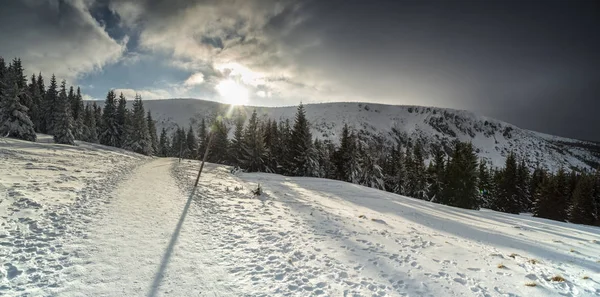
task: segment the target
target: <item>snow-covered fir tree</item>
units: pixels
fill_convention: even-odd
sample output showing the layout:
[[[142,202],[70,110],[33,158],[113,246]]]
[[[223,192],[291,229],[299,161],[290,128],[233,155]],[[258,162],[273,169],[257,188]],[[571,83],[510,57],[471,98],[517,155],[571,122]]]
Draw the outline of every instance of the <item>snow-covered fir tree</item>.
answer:
[[[196,135],[194,131],[193,126],[190,124],[189,128],[188,128],[186,137],[185,154],[184,154],[186,158],[191,159],[197,159],[198,157],[197,152],[198,154],[198,145]]]
[[[44,110],[43,119],[46,133],[53,135],[54,133],[54,120],[55,120],[54,116],[57,112],[58,106],[58,85],[54,73],[51,78],[50,85],[48,86],[44,100],[43,109]]]
[[[152,147],[153,153],[154,151],[156,155],[160,151],[159,144],[158,145],[159,140],[157,135],[157,131],[155,121],[154,121],[150,110],[147,113],[147,117],[146,117],[148,129],[149,130]]]
[[[128,138],[125,147],[128,149],[141,154],[148,155],[153,155],[152,143],[148,129],[146,115],[143,105],[142,99],[140,95],[136,95],[133,104],[131,119],[131,133]]]
[[[11,137],[31,141],[35,141],[36,137],[34,125],[27,113],[27,108],[20,102],[20,95],[23,91],[23,89],[19,88],[18,84],[10,79],[5,77],[6,82],[0,82],[3,85],[9,85],[10,87],[2,87],[3,90],[0,99],[0,137]]]
[[[157,155],[162,157],[166,157],[170,155],[170,145],[169,140],[166,129],[163,127],[161,131],[158,147],[159,149]]]
[[[66,87],[66,81],[62,80],[61,87],[57,102],[57,104],[53,118],[53,134],[55,143],[74,145],[75,143],[75,139],[73,133],[73,120],[71,114],[71,106],[68,97]]]
[[[132,129],[134,128],[130,126],[130,113],[127,107],[127,100],[123,93],[120,93],[119,98],[117,102],[116,115],[116,125],[117,129],[118,139],[116,146],[121,147],[125,147],[128,143],[129,137],[129,133],[133,133]]]
[[[120,135],[120,128],[118,127],[117,116],[117,108],[116,95],[114,90],[110,90],[107,95],[105,102],[104,107],[102,114],[102,121],[100,127],[101,127],[99,136],[101,145],[102,144],[115,147],[119,147],[120,141],[119,137]]]
[[[86,105],[84,111],[83,135],[83,140],[87,142],[96,143],[98,142],[96,118],[94,114],[94,108],[90,105]]]
[[[263,134],[260,128],[260,124],[257,115],[256,110],[254,110],[244,131],[244,135],[242,141],[243,142],[242,149],[242,167],[251,172],[263,171],[262,172],[267,170],[265,163],[266,152],[264,144]]]

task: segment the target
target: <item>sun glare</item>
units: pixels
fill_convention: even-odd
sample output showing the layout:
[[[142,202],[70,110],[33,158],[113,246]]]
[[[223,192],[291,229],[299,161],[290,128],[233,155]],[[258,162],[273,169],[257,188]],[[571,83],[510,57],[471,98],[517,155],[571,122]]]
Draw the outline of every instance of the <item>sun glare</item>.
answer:
[[[248,103],[248,91],[245,87],[234,81],[230,79],[221,81],[217,84],[216,89],[220,95],[225,101],[226,103],[234,105],[242,105]]]

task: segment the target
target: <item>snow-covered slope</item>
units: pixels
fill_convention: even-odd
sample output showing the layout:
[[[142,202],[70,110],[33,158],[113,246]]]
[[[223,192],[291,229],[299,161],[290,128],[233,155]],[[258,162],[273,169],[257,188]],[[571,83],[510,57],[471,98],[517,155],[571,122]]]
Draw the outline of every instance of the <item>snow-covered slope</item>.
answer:
[[[369,103],[325,103],[306,105],[306,114],[312,126],[313,136],[338,142],[344,122],[355,129],[371,135],[381,134],[391,140],[398,138],[405,143],[409,141],[421,141],[427,149],[431,144],[441,144],[449,149],[453,140],[470,141],[478,151],[479,156],[488,160],[495,166],[503,166],[505,158],[509,152],[513,151],[521,157],[526,158],[531,166],[538,164],[554,171],[562,166],[568,168],[576,167],[583,168],[597,167],[600,162],[600,144],[559,137],[522,129],[507,123],[465,111],[428,107],[386,105]],[[144,106],[152,111],[159,124],[159,128],[176,124],[187,127],[190,121],[213,116],[217,114],[225,115],[231,114],[229,106],[215,102],[191,99],[171,99],[167,100],[146,100]],[[293,119],[297,108],[293,107],[240,107],[249,116],[255,108],[260,116],[278,120],[283,119]]]
[[[227,166],[207,164],[197,191],[190,191],[200,163],[196,161],[157,158],[151,159],[117,149],[81,143],[77,147],[0,138],[0,296],[351,296],[600,296],[600,231],[599,227],[583,226],[484,210],[477,211],[452,208],[343,182],[314,178],[286,177],[272,174],[250,173],[232,174]],[[265,193],[257,198],[251,193],[259,182]],[[554,276],[562,276],[566,281],[551,281]]]

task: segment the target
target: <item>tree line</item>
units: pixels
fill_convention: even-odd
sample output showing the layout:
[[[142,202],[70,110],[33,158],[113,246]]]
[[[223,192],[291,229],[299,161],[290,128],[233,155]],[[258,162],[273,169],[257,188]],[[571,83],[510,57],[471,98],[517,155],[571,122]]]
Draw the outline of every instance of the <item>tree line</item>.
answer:
[[[147,155],[153,155],[158,149],[155,124],[150,112],[146,114],[143,105],[142,98],[137,94],[134,100],[132,110],[127,109],[127,100],[121,93],[118,98],[113,90],[108,92],[104,106],[104,110],[94,103],[85,105],[79,87],[75,88],[71,86],[67,88],[66,81],[62,81],[59,86],[55,75],[51,75],[50,84],[46,87],[42,74],[33,74],[28,83],[20,58],[15,58],[7,66],[4,59],[0,56],[0,135],[31,141],[36,141],[36,133],[43,133],[53,135],[55,143],[74,145],[76,140],[102,144],[126,149]]]
[[[0,57],[0,136],[36,141],[36,132],[51,134],[57,143],[74,144],[74,139],[132,150],[140,154],[197,159],[205,152],[210,134],[212,141],[208,161],[240,167],[251,172],[267,172],[293,176],[321,177],[349,182],[429,201],[469,209],[487,208],[508,213],[529,212],[538,217],[591,225],[600,225],[600,169],[594,172],[560,169],[553,173],[537,165],[533,171],[527,162],[510,153],[503,168],[495,168],[483,160],[478,159],[471,143],[456,142],[449,147],[433,147],[427,153],[420,142],[393,141],[381,135],[370,135],[345,125],[337,143],[312,137],[303,105],[299,105],[294,121],[284,120],[259,119],[255,110],[248,120],[239,110],[233,121],[233,138],[229,138],[230,127],[222,118],[202,119],[197,127],[191,124],[187,130],[181,126],[170,134],[164,127],[158,137],[155,123],[150,112],[145,112],[141,96],[136,95],[131,110],[127,109],[127,99],[111,90],[107,94],[103,109],[94,103],[85,105],[79,88],[67,87],[64,79],[59,86],[54,74],[46,88],[42,74],[32,75],[29,83],[24,75],[20,59],[14,59],[8,66]]]

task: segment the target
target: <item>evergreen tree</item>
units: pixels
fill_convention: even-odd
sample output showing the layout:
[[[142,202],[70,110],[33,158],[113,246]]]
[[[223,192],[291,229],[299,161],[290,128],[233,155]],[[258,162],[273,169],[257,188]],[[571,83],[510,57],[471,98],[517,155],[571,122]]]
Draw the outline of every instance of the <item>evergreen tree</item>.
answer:
[[[428,181],[429,185],[427,195],[428,200],[435,202],[443,190],[443,181],[445,170],[445,154],[443,150],[439,147],[435,147],[433,150],[433,159],[429,166],[428,171]]]
[[[152,150],[155,154],[159,154],[160,148],[158,143],[159,141],[157,134],[157,130],[155,122],[153,119],[150,111],[147,112],[147,117],[146,117],[148,129],[150,134],[150,138],[152,146]],[[196,154],[196,152],[193,153]]]
[[[310,132],[309,123],[306,118],[305,112],[302,103],[298,106],[293,129],[291,135],[290,144],[292,161],[291,174],[299,176],[311,176],[314,171],[315,165],[316,163],[314,151],[311,150],[312,146],[312,137]]]
[[[54,133],[54,119],[55,121],[54,115],[57,114],[58,106],[58,87],[55,75],[53,74],[51,78],[50,84],[47,90],[46,89],[46,94],[44,100],[44,124],[47,133],[53,135]]]
[[[240,140],[243,142],[242,149],[242,161],[243,167],[250,172],[264,171],[266,170],[265,163],[265,157],[266,153],[264,143],[263,134],[260,128],[260,124],[258,120],[256,110],[254,110],[249,120],[242,139]]]
[[[536,194],[540,189],[542,181],[546,177],[547,173],[545,170],[539,167],[536,167],[533,172],[530,179],[529,188],[529,194],[531,202],[529,206],[529,210],[532,211],[534,206],[537,195]]]
[[[66,81],[62,80],[61,87],[56,108],[55,113],[53,117],[53,131],[54,139],[55,143],[64,144],[75,145],[75,139],[73,133],[73,121],[71,113],[71,106],[68,97],[66,87]]]
[[[198,158],[197,153],[198,152],[197,141],[195,133],[191,124],[190,124],[189,128],[187,132],[186,141],[186,158],[191,159],[196,159]]]
[[[87,142],[94,143],[98,143],[97,129],[96,118],[94,114],[94,108],[88,104],[85,107],[84,111],[83,136],[83,140]]]
[[[160,138],[158,146],[159,147],[158,154],[161,157],[168,157],[169,155],[170,146],[169,141],[167,134],[166,129],[163,127],[161,131]]]
[[[209,162],[216,163],[226,164],[229,159],[227,154],[228,150],[229,144],[228,136],[229,130],[221,118],[215,119],[211,125],[209,137],[213,137],[211,145],[209,149],[210,152],[209,157]]]
[[[101,133],[99,135],[101,144],[107,145],[115,147],[119,147],[120,142],[119,138],[119,134],[120,130],[118,126],[117,118],[116,95],[114,90],[110,90],[107,95],[104,106],[104,109],[102,115]]]
[[[131,135],[129,135],[127,145],[126,143],[126,148],[140,154],[148,155],[148,156],[153,154],[152,145],[150,134],[148,130],[148,125],[145,111],[143,105],[142,99],[140,95],[136,95],[133,104],[131,119]],[[106,114],[106,107],[105,112]]]
[[[493,184],[492,175],[486,164],[485,160],[481,159],[479,163],[478,182],[478,187],[480,195],[480,205],[483,207],[489,208],[491,204],[491,193],[493,190]]]
[[[38,103],[37,104],[37,115],[34,120],[34,124],[39,132],[43,133],[47,133],[47,123],[45,119],[46,118],[45,113],[47,111],[46,94],[46,90],[44,81],[43,77],[41,73],[39,73],[36,80],[37,86],[37,90],[36,95],[40,97],[35,99]]]
[[[84,106],[83,99],[80,88],[78,86],[76,93],[71,96],[73,96],[71,106],[73,112],[74,130],[74,135],[76,139],[83,140],[85,137],[83,132],[89,129],[85,125],[85,111]],[[73,92],[73,88],[72,86],[69,93]]]
[[[125,147],[130,141],[128,133],[134,133],[133,128],[129,126],[130,122],[129,116],[130,116],[129,112],[127,108],[127,100],[123,93],[120,93],[116,109],[116,127],[118,136],[116,146],[121,147]]]
[[[264,143],[266,150],[266,168],[267,172],[276,172],[279,166],[277,158],[277,147],[280,142],[277,124],[276,122],[269,119],[265,126],[263,130],[264,136],[263,134]],[[328,156],[326,157],[321,155],[320,157],[325,158],[323,161],[328,160]]]
[[[384,189],[384,179],[382,167],[379,165],[375,150],[370,150],[359,140],[358,147],[358,151],[361,156],[360,158],[361,162],[361,167],[359,180],[361,185],[367,186],[373,188],[380,189]]]
[[[351,150],[354,145],[350,136],[349,126],[345,123],[342,130],[342,134],[340,140],[340,146],[336,152],[334,156],[335,174],[336,178],[343,181],[350,181],[350,166]]]
[[[591,225],[596,222],[596,207],[594,199],[595,182],[593,176],[585,174],[579,178],[573,194],[572,205],[569,212],[569,221],[574,223]]]
[[[94,116],[96,124],[96,134],[98,141],[99,143],[100,141],[100,137],[103,130],[103,125],[104,127],[103,120],[103,111],[101,107],[99,106],[94,102],[92,105],[93,109]]]
[[[478,176],[477,155],[476,157],[472,144],[468,143],[457,142],[453,152],[452,157],[448,163],[445,175],[444,188],[442,194],[442,203],[458,207],[469,209],[479,209]]]
[[[533,209],[534,216],[560,221],[565,221],[567,218],[568,201],[567,197],[568,189],[567,177],[565,171],[561,168],[555,175],[551,175],[544,179],[537,194],[535,203]]]
[[[516,157],[513,153],[510,153],[506,160],[505,166],[501,173],[496,195],[495,196],[491,206],[493,210],[516,214],[517,214],[521,211],[523,203],[519,194],[518,183],[519,185],[518,176],[518,169]]]
[[[425,168],[423,152],[421,144],[417,142],[413,149],[413,152],[411,160],[412,161],[409,165],[411,174],[409,175],[407,187],[408,191],[407,195],[414,198],[423,199],[426,197],[427,190],[426,187],[426,170]]]
[[[245,162],[247,151],[246,144],[244,140],[244,124],[245,120],[241,112],[238,111],[235,122],[234,135],[229,147],[230,161],[231,164],[237,166],[244,167],[246,166]]]
[[[173,133],[171,143],[171,151],[170,155],[174,157],[183,157],[184,144],[186,143],[186,136],[185,129],[177,126],[177,130]]]
[[[0,137],[11,137],[31,141],[36,141],[36,136],[33,123],[27,114],[27,108],[20,101],[20,95],[23,91],[14,80],[4,78],[10,83],[11,87],[3,90],[0,102]]]
[[[533,204],[533,201],[530,195],[530,174],[529,169],[526,164],[525,160],[521,160],[517,168],[517,193],[518,199],[521,203],[519,211],[523,211],[530,212]]]
[[[279,145],[276,154],[278,160],[280,160],[279,164],[278,173],[286,175],[292,174],[293,164],[293,160],[292,149],[290,145],[291,139],[291,133],[292,135],[289,119],[284,120],[286,121],[280,121],[279,126],[279,131],[280,141],[282,145]]]
[[[199,143],[198,150],[198,157],[203,158],[206,149],[207,141],[207,129],[206,125],[205,120],[203,117],[198,128],[198,139]]]
[[[35,74],[31,76],[31,80],[29,85],[28,90],[31,100],[31,106],[29,107],[28,114],[29,117],[33,123],[36,131],[41,133],[40,128],[40,118],[41,116],[40,107],[42,103],[42,97],[39,90]]]

